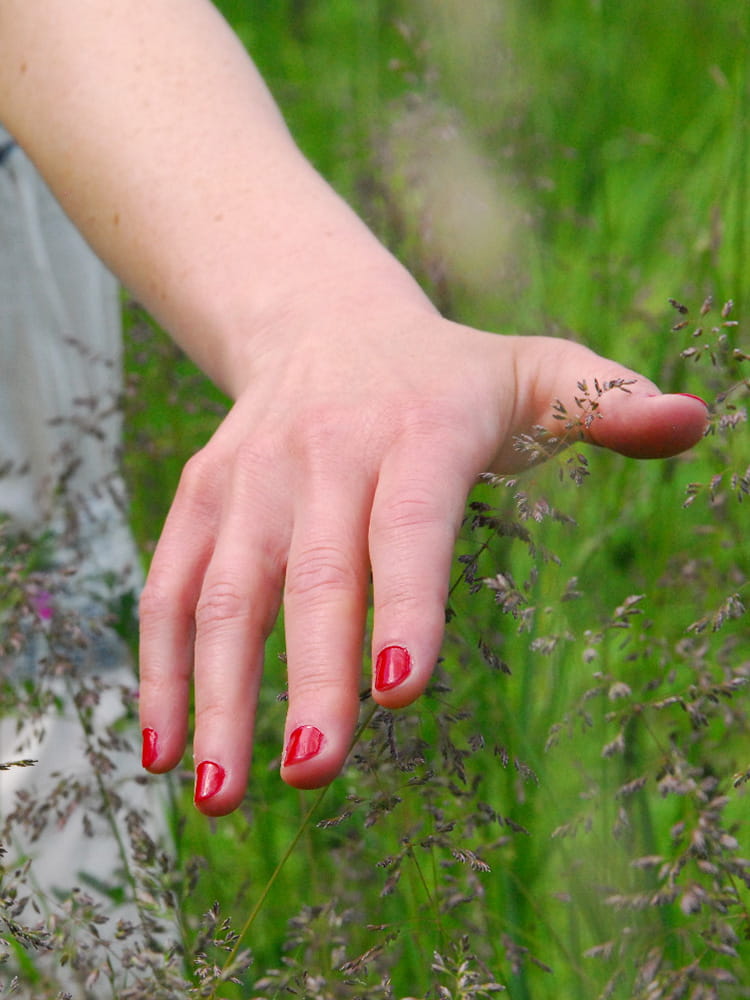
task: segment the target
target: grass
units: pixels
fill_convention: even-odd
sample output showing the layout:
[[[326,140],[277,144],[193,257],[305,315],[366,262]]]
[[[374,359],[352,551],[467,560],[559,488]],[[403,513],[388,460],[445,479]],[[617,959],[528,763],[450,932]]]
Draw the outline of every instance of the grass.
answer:
[[[428,696],[408,712],[374,714],[345,772],[324,795],[288,790],[278,779],[283,639],[279,631],[270,642],[256,760],[246,803],[236,815],[211,823],[191,809],[187,777],[176,804],[172,903],[204,997],[484,997],[503,987],[514,1000],[572,997],[738,997],[748,995],[748,873],[746,708],[748,559],[745,548],[746,366],[731,350],[748,350],[746,277],[750,10],[733,2],[531,0],[473,4],[268,0],[252,5],[226,0],[222,6],[256,57],[304,150],[389,242],[451,316],[496,331],[570,335],[643,371],[667,389],[699,393],[712,403],[712,434],[689,456],[647,466],[588,451],[585,468],[568,454],[512,483],[478,486],[459,545],[443,661]],[[136,531],[146,555],[156,537],[183,462],[219,420],[224,401],[131,309],[128,470]],[[235,946],[252,950],[252,962],[233,987],[217,973]],[[682,317],[667,303],[671,296],[689,305],[689,327],[673,330]],[[486,195],[487,213],[469,210],[472,184]],[[739,327],[724,327],[720,307],[731,297]],[[153,982],[142,996],[178,996]],[[717,305],[702,319],[699,308],[709,293]],[[710,343],[698,359],[682,353]]]

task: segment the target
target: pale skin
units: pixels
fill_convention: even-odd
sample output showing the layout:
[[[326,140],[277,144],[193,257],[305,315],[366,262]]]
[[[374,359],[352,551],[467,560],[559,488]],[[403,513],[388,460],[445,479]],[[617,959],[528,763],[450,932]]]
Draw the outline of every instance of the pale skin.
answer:
[[[246,790],[265,641],[284,603],[289,694],[281,777],[305,789],[331,782],[347,757],[358,714],[365,616],[372,574],[374,610],[372,662],[378,664],[372,696],[392,709],[410,704],[424,690],[439,653],[453,546],[469,489],[482,471],[510,472],[524,467],[513,439],[539,424],[559,433],[551,405],[559,398],[573,413],[579,380],[633,379],[627,390],[607,392],[587,436],[594,443],[640,459],[673,455],[698,442],[705,428],[706,406],[692,396],[662,395],[652,382],[567,340],[497,336],[445,321],[410,276],[300,155],[250,58],[208,0],[0,0],[0,118],[37,163],[67,211],[99,254],[178,342],[235,403],[216,434],[185,468],[150,569],[141,604],[140,712],[145,735],[144,761],[154,773],[177,765],[185,751],[191,684],[195,690],[196,804],[207,815],[222,815],[237,807]]]

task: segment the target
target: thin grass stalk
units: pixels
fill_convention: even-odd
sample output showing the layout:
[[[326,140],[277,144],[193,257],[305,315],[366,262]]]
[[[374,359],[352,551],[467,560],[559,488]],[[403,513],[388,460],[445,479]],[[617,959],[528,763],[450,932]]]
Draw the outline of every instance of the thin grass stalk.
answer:
[[[326,786],[318,791],[289,844],[261,892],[239,932],[237,938],[222,967],[222,974],[226,974],[238,956],[241,947],[262,909],[274,885],[307,829],[331,786]],[[355,747],[377,711],[378,706],[373,704],[355,732],[350,751]],[[216,992],[221,982],[217,980],[207,1000],[216,1000]]]

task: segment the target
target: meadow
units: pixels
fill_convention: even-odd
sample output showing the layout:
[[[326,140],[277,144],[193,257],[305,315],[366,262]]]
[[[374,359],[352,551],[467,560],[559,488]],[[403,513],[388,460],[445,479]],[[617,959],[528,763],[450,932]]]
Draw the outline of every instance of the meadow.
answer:
[[[442,659],[427,695],[407,711],[388,713],[363,697],[360,733],[344,773],[323,792],[295,792],[277,777],[284,710],[283,622],[269,641],[253,772],[245,803],[234,815],[211,822],[192,809],[189,758],[176,783],[170,818],[175,850],[163,855],[144,846],[132,876],[145,909],[178,944],[165,955],[143,943],[140,963],[109,972],[117,1000],[176,998],[485,998],[737,998],[750,995],[750,884],[747,588],[746,516],[750,479],[747,434],[750,287],[745,259],[750,238],[750,6],[731,0],[473,0],[221,0],[220,6],[257,61],[303,150],[419,279],[447,316],[494,332],[572,337],[641,371],[666,390],[698,394],[710,404],[710,432],[690,454],[642,464],[577,445],[570,426],[571,447],[523,476],[481,481],[470,499],[456,554]],[[184,461],[209,437],[227,404],[133,302],[127,301],[128,369],[126,467],[134,526],[147,564]],[[549,441],[519,442],[519,447],[556,449]],[[585,386],[581,406],[596,398],[596,387]]]

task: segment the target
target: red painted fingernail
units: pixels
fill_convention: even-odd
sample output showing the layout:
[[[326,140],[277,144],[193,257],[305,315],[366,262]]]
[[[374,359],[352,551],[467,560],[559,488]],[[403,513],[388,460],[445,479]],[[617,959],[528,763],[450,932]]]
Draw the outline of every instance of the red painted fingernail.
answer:
[[[158,737],[156,731],[150,728],[144,728],[142,732],[142,764],[143,768],[148,769],[156,762],[158,755]]]
[[[706,401],[699,396],[693,394],[687,393],[678,393],[678,395],[684,396],[688,398],[694,399],[700,402],[708,408]]]
[[[222,786],[225,778],[225,770],[219,765],[210,761],[203,761],[196,770],[195,802],[199,803],[211,798],[218,793]]]
[[[409,675],[411,671],[411,658],[406,648],[399,646],[389,646],[382,650],[376,659],[374,686],[379,691],[386,691],[394,688],[403,682]]]
[[[283,762],[284,766],[289,766],[309,760],[320,752],[323,744],[323,733],[314,726],[305,725],[297,728],[290,735],[285,752]]]
[[[700,402],[708,409],[708,403],[703,399],[699,396],[689,393],[674,393],[674,395],[682,396],[693,399]],[[651,394],[647,394],[646,398],[660,398],[666,395],[670,395],[672,394],[653,393]]]

